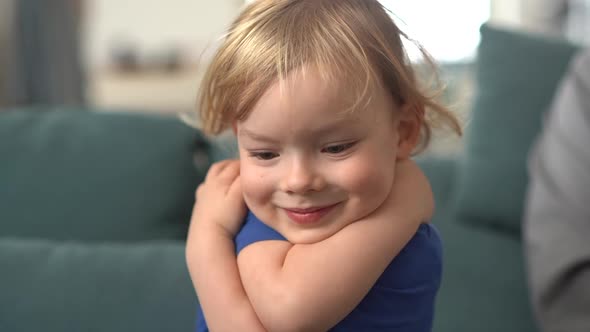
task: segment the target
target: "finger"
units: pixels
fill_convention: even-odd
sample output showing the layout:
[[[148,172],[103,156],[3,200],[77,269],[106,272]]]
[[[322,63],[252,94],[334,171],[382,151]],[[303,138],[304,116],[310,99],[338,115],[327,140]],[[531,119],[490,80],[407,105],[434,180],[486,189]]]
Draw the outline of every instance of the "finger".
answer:
[[[233,182],[238,175],[239,175],[240,167],[239,161],[235,160],[234,161],[230,163],[220,172],[219,177],[219,178],[224,180],[228,182],[229,183]]]
[[[242,210],[247,208],[246,204],[244,200],[243,193],[241,187],[241,179],[239,175],[238,175],[234,181],[230,186],[228,191],[226,195],[240,202]]]
[[[231,160],[224,160],[215,163],[212,165],[210,167],[207,174],[206,179],[208,179],[216,177],[230,164]]]
[[[239,195],[241,196],[242,195],[241,184],[241,179],[239,175],[240,174],[238,174],[229,187],[227,193],[228,196]]]
[[[203,193],[205,190],[205,185],[206,184],[202,183],[198,185],[195,191],[195,203],[196,205],[196,201],[200,198],[199,197],[203,195]]]

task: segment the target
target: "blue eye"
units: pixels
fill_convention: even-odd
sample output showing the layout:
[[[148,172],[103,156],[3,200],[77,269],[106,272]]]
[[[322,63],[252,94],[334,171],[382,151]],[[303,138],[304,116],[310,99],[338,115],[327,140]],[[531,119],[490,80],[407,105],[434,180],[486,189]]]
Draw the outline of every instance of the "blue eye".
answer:
[[[341,144],[329,146],[321,150],[323,152],[331,154],[338,154],[344,152],[352,147],[357,143],[355,142],[350,142],[352,143]]]
[[[249,154],[250,156],[260,160],[270,160],[275,158],[278,157],[278,154],[273,152],[250,152]]]

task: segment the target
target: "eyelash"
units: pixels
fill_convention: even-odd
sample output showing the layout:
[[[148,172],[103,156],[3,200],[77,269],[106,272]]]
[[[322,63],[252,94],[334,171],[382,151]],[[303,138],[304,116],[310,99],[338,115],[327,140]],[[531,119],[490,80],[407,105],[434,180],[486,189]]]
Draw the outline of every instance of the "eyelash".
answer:
[[[357,143],[355,142],[349,142],[351,143],[340,144],[329,146],[321,150],[323,152],[331,154],[338,154],[342,153],[346,151],[352,147]],[[332,148],[336,148],[340,149],[339,151],[335,152],[330,152],[326,150],[330,149],[334,149]]]
[[[356,142],[352,142],[348,143],[329,146],[321,150],[321,152],[332,154],[339,154],[345,152],[356,144]],[[261,152],[249,152],[249,156],[257,159],[266,161],[271,160],[279,156],[279,154],[272,152],[268,152],[265,151]],[[330,152],[329,149],[334,149],[335,148],[339,150]]]
[[[253,157],[257,159],[266,161],[274,159],[274,158],[278,157],[278,154],[277,153],[269,152],[250,152],[248,156]],[[269,157],[270,158],[265,158],[265,157]]]

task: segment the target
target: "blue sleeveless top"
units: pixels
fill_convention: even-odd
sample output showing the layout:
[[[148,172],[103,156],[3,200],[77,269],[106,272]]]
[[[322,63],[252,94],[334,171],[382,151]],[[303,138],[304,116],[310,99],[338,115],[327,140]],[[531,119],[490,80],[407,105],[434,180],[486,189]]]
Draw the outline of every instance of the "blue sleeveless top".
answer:
[[[370,332],[374,331],[417,332],[431,332],[434,315],[435,298],[441,282],[442,268],[442,244],[437,229],[431,224],[422,224],[411,240],[392,261],[366,296],[350,314],[330,330],[334,332]],[[242,228],[235,238],[236,250],[237,254],[248,245],[259,241],[272,240],[286,240],[283,236],[262,222],[255,216],[250,211]],[[199,307],[197,321],[197,332],[209,332],[202,312]]]

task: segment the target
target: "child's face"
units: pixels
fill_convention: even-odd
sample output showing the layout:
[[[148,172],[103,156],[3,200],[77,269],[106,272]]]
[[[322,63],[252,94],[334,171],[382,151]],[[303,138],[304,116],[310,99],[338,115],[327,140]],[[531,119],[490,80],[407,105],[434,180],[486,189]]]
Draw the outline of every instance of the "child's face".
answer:
[[[399,137],[398,130],[397,107],[384,89],[380,88],[372,93],[371,100],[367,107],[351,113],[344,113],[350,106],[352,93],[346,88],[328,84],[311,70],[304,75],[298,72],[288,76],[282,87],[277,82],[269,88],[246,119],[237,123],[237,133],[241,164],[241,181],[244,198],[251,211],[265,223],[276,230],[293,243],[313,243],[328,238],[349,224],[366,216],[382,204],[392,188]]]

